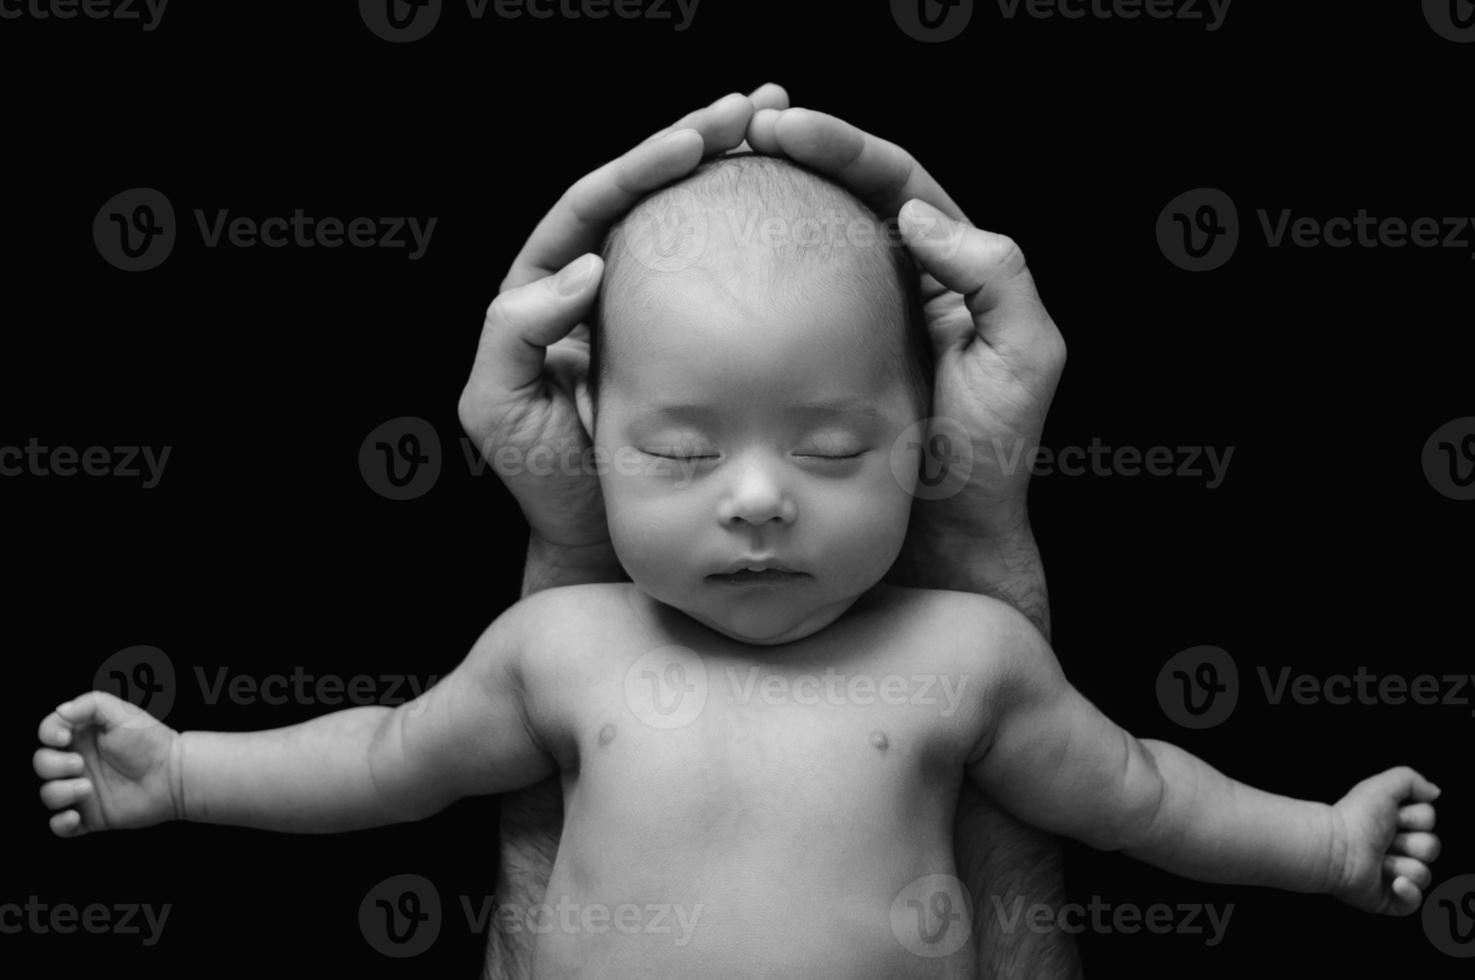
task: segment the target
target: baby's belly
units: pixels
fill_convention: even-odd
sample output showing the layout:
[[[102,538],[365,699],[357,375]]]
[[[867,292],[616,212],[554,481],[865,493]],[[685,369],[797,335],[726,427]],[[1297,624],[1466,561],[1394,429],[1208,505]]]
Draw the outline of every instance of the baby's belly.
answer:
[[[769,876],[763,886],[746,879],[752,868],[707,868],[715,877],[666,883],[643,891],[626,887],[573,890],[556,871],[550,883],[534,954],[534,975],[538,980],[596,976],[605,979],[776,979],[896,980],[905,977],[974,977],[971,923],[955,880],[943,881],[940,875],[952,875],[951,859],[919,865],[896,880],[857,882],[855,874],[821,880],[794,872]]]
[[[975,973],[970,914],[956,877],[948,835],[929,832],[908,836],[846,835],[800,847],[774,839],[738,843],[715,854],[706,842],[693,854],[675,829],[666,854],[654,854],[642,846],[627,853],[595,854],[566,835],[548,887],[534,958],[535,978],[674,978],[706,980],[725,978],[835,978],[839,980],[972,977]]]

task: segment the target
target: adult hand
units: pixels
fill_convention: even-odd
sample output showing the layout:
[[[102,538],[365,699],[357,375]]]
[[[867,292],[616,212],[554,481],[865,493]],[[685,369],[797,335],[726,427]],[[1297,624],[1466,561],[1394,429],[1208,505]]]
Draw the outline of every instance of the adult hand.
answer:
[[[608,550],[609,539],[599,481],[589,463],[591,444],[573,403],[576,384],[588,368],[588,331],[582,322],[592,308],[604,270],[597,251],[609,227],[650,191],[687,175],[704,159],[733,149],[745,149],[744,136],[757,109],[786,109],[789,99],[782,88],[768,83],[747,96],[732,94],[692,113],[574,183],[537,226],[514,261],[487,313],[473,368],[458,405],[461,423],[518,502],[536,540],[568,552]]]
[[[956,485],[939,481],[949,497],[916,500],[909,540],[983,542],[1004,539],[1028,527],[1026,501],[1031,449],[1037,446],[1066,355],[1064,340],[1043,306],[1020,248],[1010,238],[976,228],[915,158],[895,144],[866,133],[840,119],[812,110],[763,108],[756,113],[747,138],[755,151],[786,156],[846,185],[883,218],[897,217],[899,230],[922,271],[922,295],[936,359],[933,416],[950,422],[934,426],[933,434],[970,440],[971,473]],[[953,445],[947,455],[962,451]]]

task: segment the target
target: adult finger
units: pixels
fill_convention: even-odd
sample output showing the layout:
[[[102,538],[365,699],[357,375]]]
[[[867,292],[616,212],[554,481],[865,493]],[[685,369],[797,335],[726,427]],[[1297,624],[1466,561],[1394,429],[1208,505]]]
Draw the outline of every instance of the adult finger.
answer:
[[[470,377],[461,397],[460,418],[467,431],[479,438],[484,437],[488,419],[510,400],[524,396],[529,388],[541,382],[547,347],[564,337],[591,311],[604,266],[599,256],[592,254],[582,255],[559,272],[526,285],[509,289],[497,295],[488,309]]]
[[[906,243],[922,268],[947,288],[963,295],[973,324],[939,322],[934,329],[934,343],[940,351],[970,340],[973,335],[998,351],[1018,372],[1056,371],[1064,359],[1064,342],[1044,307],[1021,250],[1012,239],[952,219],[920,200],[908,202],[900,211],[899,226]]]
[[[957,220],[968,221],[966,215],[912,155],[896,144],[870,134],[834,116],[804,108],[790,108],[779,113],[755,113],[756,126],[750,126],[749,140],[760,153],[781,153],[836,180],[852,190],[883,217],[895,216],[908,200],[921,198]]]
[[[501,289],[518,287],[550,274],[584,252],[597,250],[609,226],[646,194],[692,171],[704,157],[730,150],[743,140],[755,107],[749,97],[734,92],[697,111],[576,181],[539,223],[515,259]],[[763,97],[772,103],[777,93],[765,92]]]
[[[789,107],[789,95],[783,87],[775,83],[765,83],[746,96],[752,104],[754,112],[763,110],[780,111]],[[723,101],[719,100],[714,105],[688,114],[672,125],[664,128],[643,141],[648,143],[680,128],[701,128],[710,122],[713,109]],[[736,145],[735,149],[741,150],[751,149],[745,140]]]

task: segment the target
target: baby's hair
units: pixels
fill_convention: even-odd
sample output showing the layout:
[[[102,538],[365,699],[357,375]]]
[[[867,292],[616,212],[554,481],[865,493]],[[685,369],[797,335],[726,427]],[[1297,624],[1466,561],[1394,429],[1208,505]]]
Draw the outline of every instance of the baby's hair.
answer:
[[[692,228],[678,226],[685,217],[684,203],[696,214],[727,208],[737,234],[762,236],[764,222],[779,217],[790,231],[806,219],[822,213],[831,219],[826,235],[789,235],[790,241],[764,241],[772,256],[760,271],[773,283],[807,273],[831,289],[867,289],[879,309],[893,309],[905,322],[904,334],[873,338],[872,352],[883,351],[889,380],[903,380],[915,398],[919,419],[930,414],[934,366],[932,348],[922,306],[918,268],[896,234],[894,221],[883,223],[865,203],[831,180],[785,158],[735,152],[703,163],[688,178],[649,194],[607,233],[602,252],[606,270],[591,322],[588,384],[592,401],[597,405],[600,385],[609,369],[604,333],[612,312],[624,315],[634,312],[622,300],[629,287],[663,276],[660,254],[645,250],[658,261],[643,261],[631,252],[631,231],[674,214],[679,220],[672,232],[678,260],[682,247],[691,245]],[[815,259],[833,258],[848,252],[856,261],[815,263]],[[705,235],[698,232],[697,250],[705,244]]]

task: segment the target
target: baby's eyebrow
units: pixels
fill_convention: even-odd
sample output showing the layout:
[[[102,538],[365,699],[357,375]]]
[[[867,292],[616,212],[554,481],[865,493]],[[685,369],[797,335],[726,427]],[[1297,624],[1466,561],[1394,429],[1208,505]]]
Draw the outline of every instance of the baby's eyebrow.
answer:
[[[782,407],[785,413],[804,418],[825,420],[849,416],[869,421],[882,421],[885,415],[864,400],[853,398],[837,398],[822,400],[813,400]],[[715,406],[683,403],[671,403],[654,405],[641,411],[637,418],[703,424],[712,423],[720,419],[721,411]]]

